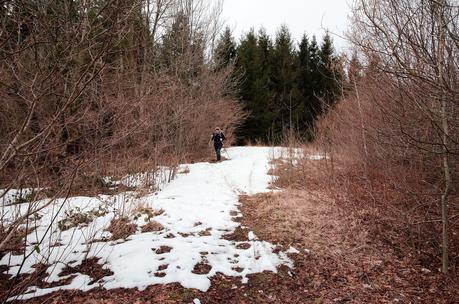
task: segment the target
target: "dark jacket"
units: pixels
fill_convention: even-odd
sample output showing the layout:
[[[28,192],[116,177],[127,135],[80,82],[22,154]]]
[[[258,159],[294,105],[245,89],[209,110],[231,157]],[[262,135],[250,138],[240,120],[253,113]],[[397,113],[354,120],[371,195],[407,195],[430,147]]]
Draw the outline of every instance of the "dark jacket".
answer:
[[[222,147],[223,145],[223,141],[225,140],[225,136],[224,136],[223,132],[219,132],[221,133],[213,133],[211,141],[212,140],[214,142],[214,146],[218,147]]]

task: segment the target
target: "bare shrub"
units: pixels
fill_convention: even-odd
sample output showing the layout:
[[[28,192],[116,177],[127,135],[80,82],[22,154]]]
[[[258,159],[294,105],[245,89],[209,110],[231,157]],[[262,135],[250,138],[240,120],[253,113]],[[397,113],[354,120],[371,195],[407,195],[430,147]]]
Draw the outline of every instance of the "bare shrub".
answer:
[[[358,0],[354,6],[353,27],[350,38],[356,47],[357,57],[364,65],[350,74],[351,90],[335,108],[317,123],[317,143],[330,158],[321,164],[320,174],[327,176],[324,182],[341,200],[358,207],[364,206],[372,212],[367,218],[375,224],[375,233],[397,246],[415,249],[424,265],[437,268],[441,267],[444,273],[457,270],[458,264],[458,187],[459,144],[458,119],[459,115],[458,100],[458,9],[457,1],[374,1]],[[441,265],[438,259],[441,255]]]
[[[107,177],[121,178],[135,174],[143,174],[148,177],[148,192],[157,189],[159,184],[175,178],[176,165],[206,152],[209,132],[217,119],[230,139],[241,118],[241,108],[231,93],[230,68],[216,72],[211,66],[207,57],[219,26],[220,0],[210,3],[200,0],[158,0],[48,1],[8,0],[0,3],[0,97],[2,104],[0,111],[0,185],[1,217],[0,252],[5,252],[17,240],[27,240],[27,228],[20,237],[16,234],[21,225],[28,227],[36,220],[35,215],[55,203],[57,198],[64,198],[61,205],[56,207],[57,214],[66,203],[65,199],[78,194],[93,195],[134,189],[125,185],[114,187],[107,181]],[[5,200],[11,192],[28,188],[40,189],[25,200],[17,201],[24,212],[8,213],[13,206]],[[111,229],[114,239],[125,238],[136,230],[122,217],[113,221]],[[90,214],[73,214],[60,224],[62,229],[88,224],[94,217]],[[156,179],[155,174],[161,167],[168,167],[167,176]],[[45,199],[45,204],[36,204],[38,199]],[[31,253],[24,256],[24,261],[30,257]]]

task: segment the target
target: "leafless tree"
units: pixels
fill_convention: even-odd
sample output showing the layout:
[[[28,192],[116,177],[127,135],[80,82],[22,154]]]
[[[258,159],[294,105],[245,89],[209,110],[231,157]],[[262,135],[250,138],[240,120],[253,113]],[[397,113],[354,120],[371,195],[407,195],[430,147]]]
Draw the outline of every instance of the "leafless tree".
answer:
[[[46,196],[50,205],[56,198],[66,198],[76,194],[95,194],[106,186],[103,177],[155,171],[159,165],[174,167],[179,163],[207,152],[208,132],[214,127],[216,119],[231,134],[243,116],[238,102],[230,97],[230,70],[215,72],[206,58],[218,29],[221,1],[211,3],[199,0],[156,0],[56,1],[8,0],[0,3],[0,97],[2,104],[0,111],[0,126],[2,133],[0,144],[0,198],[5,198],[11,189],[33,188],[38,189],[27,200],[27,212],[18,214],[7,221],[0,217],[0,251],[6,251],[13,235],[17,234],[19,225],[32,221],[34,214],[46,207],[33,203]],[[173,29],[179,15],[186,17],[189,36],[181,36],[171,42],[173,46],[184,45],[185,52],[172,54],[171,60],[164,61],[165,53],[171,54],[170,49],[164,48],[165,38]],[[20,204],[23,200],[6,204]],[[30,231],[24,231],[25,239]]]
[[[441,208],[442,234],[442,269],[445,274],[448,270],[449,225],[447,220],[451,217],[448,211],[450,195],[455,185],[454,174],[458,162],[459,150],[458,128],[459,124],[459,48],[458,31],[459,19],[459,2],[455,0],[355,0],[353,6],[352,29],[348,37],[358,50],[360,58],[366,64],[366,79],[355,82],[353,91],[337,109],[321,125],[323,132],[330,129],[336,145],[344,148],[346,139],[349,146],[344,149],[355,147],[362,156],[374,165],[404,163],[418,169],[422,168],[427,171],[437,167],[441,171],[443,189],[439,199]],[[358,133],[342,134],[343,139],[338,139],[338,133],[343,124],[351,124]]]

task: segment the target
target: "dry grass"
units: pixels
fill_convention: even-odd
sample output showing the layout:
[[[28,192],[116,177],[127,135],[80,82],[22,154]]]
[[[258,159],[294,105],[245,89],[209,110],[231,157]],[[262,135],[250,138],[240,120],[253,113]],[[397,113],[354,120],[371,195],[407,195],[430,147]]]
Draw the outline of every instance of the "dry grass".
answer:
[[[150,207],[149,208],[146,204],[140,203],[141,204],[137,205],[133,211],[134,217],[135,219],[140,217],[143,215],[145,215],[147,220],[149,220],[164,213],[164,210],[160,209],[161,210],[155,210]]]
[[[62,270],[59,276],[65,276],[80,273],[89,276],[93,280],[88,284],[91,285],[101,280],[104,277],[113,275],[112,271],[106,268],[103,268],[103,264],[99,264],[99,258],[94,257],[90,258],[84,260],[79,266],[73,267],[68,266]]]
[[[212,278],[211,288],[205,293],[181,287],[177,284],[151,286],[144,291],[119,289],[110,291],[96,290],[88,293],[76,292],[59,292],[49,296],[33,300],[33,303],[41,303],[46,300],[51,299],[58,302],[75,301],[83,303],[94,303],[103,299],[110,303],[190,303],[197,297],[204,303],[227,303],[231,304],[252,303],[290,303],[294,304],[313,303],[451,303],[459,296],[454,280],[447,280],[434,271],[430,272],[423,269],[412,255],[399,256],[390,244],[382,242],[371,234],[372,223],[365,220],[367,209],[346,209],[340,200],[319,189],[318,181],[316,185],[310,184],[311,190],[289,188],[282,192],[240,197],[242,205],[241,210],[244,216],[241,220],[246,229],[237,229],[232,235],[225,235],[229,240],[246,241],[248,231],[253,230],[259,238],[279,245],[274,251],[286,250],[290,245],[300,250],[300,254],[288,254],[295,262],[295,268],[291,270],[286,267],[280,267],[277,273],[267,272],[251,275],[248,284],[242,284],[238,277],[226,277],[219,274]],[[209,269],[204,260],[193,270],[198,273],[207,273]],[[169,252],[172,248],[164,246],[159,248],[151,248],[158,254]],[[161,268],[156,275],[163,276]]]
[[[426,268],[437,269],[440,265],[440,252],[439,237],[441,230],[439,199],[438,192],[432,191],[422,185],[430,182],[432,178],[429,172],[413,169],[408,171],[404,166],[393,167],[384,169],[369,168],[365,171],[359,166],[350,166],[348,158],[336,157],[332,159],[317,161],[305,159],[301,161],[294,167],[282,163],[276,166],[272,173],[279,176],[275,183],[276,187],[307,191],[311,193],[325,193],[335,201],[334,206],[344,216],[352,214],[368,225],[368,232],[371,238],[390,245],[400,256],[407,255],[414,255]],[[450,223],[451,235],[451,271],[456,274],[459,266],[459,221],[453,218]],[[453,215],[459,213],[459,196],[452,196],[450,210]]]
[[[252,197],[247,197],[242,200],[243,204],[248,205],[253,204],[256,208],[247,207],[243,209],[244,214],[256,212],[259,217],[252,225],[256,231],[260,231],[262,239],[271,239],[286,246],[292,245],[312,251],[316,254],[324,254],[342,258],[342,252],[347,252],[368,242],[368,233],[361,229],[361,222],[355,218],[346,214],[336,207],[334,200],[319,192],[289,189],[279,194],[267,195],[259,195]],[[255,218],[257,214],[250,214],[248,218]],[[352,240],[348,239],[352,234]]]
[[[111,223],[108,229],[107,229],[112,235],[111,239],[113,240],[126,239],[131,235],[135,233],[137,228],[135,224],[130,223],[128,219],[126,218],[121,218],[117,219],[113,219]]]
[[[155,232],[162,231],[164,228],[161,224],[153,220],[152,220],[147,223],[149,224],[147,224],[141,228],[143,234],[144,233],[151,232]]]
[[[305,158],[293,166],[292,159],[275,160],[271,173],[278,176],[272,187],[285,189],[282,193],[273,195],[261,195],[250,198],[243,198],[244,223],[253,223],[255,232],[263,238],[282,243],[285,247],[291,244],[311,251],[314,264],[309,261],[296,261],[315,270],[320,274],[313,280],[326,280],[326,273],[344,277],[345,287],[330,283],[320,284],[333,291],[336,299],[349,299],[357,304],[367,301],[375,303],[399,301],[404,302],[416,302],[421,299],[423,303],[449,303],[458,296],[459,281],[456,276],[459,258],[458,221],[451,221],[451,277],[446,277],[439,273],[441,248],[439,242],[441,226],[437,194],[421,184],[431,182],[435,176],[421,167],[408,169],[405,164],[393,165],[384,169],[373,166],[365,169],[356,160],[345,153],[319,161]],[[451,196],[451,214],[459,213],[458,196]],[[315,154],[312,147],[306,154]]]
[[[242,197],[243,224],[251,227],[261,239],[281,244],[284,250],[291,245],[300,251],[300,254],[294,256],[296,266],[293,281],[306,291],[303,297],[314,300],[305,302],[330,303],[392,303],[398,301],[402,303],[418,302],[421,298],[423,303],[449,303],[459,295],[454,286],[459,286],[457,281],[446,279],[434,270],[426,270],[412,254],[401,255],[391,244],[382,241],[373,235],[371,222],[366,220],[368,210],[348,211],[340,206],[340,202],[321,191],[308,191],[289,188],[280,193],[259,195],[252,197]]]

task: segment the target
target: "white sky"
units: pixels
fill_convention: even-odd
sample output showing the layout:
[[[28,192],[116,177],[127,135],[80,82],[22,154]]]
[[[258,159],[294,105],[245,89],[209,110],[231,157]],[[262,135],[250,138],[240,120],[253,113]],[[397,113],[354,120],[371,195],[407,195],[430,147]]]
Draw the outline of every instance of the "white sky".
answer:
[[[310,37],[315,34],[320,41],[327,27],[332,35],[336,48],[340,51],[346,47],[346,42],[332,33],[341,35],[346,31],[348,22],[347,18],[350,12],[350,0],[225,0],[223,14],[223,18],[225,22],[233,31],[234,36],[239,39],[243,33],[247,32],[253,27],[257,31],[262,25],[270,36],[274,36],[278,28],[283,24],[288,25],[293,37],[298,41],[305,32]]]

